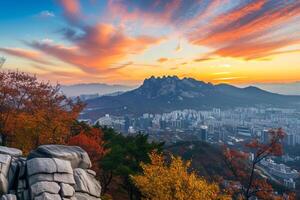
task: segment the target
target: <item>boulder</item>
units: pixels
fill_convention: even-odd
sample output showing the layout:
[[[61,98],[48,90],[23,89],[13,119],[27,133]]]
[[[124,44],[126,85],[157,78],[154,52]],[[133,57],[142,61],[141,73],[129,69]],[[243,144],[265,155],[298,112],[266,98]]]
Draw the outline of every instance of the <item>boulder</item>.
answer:
[[[96,172],[92,170],[89,169],[87,170],[86,171],[93,176],[96,176]]]
[[[36,197],[43,193],[58,194],[60,190],[60,186],[56,183],[54,182],[50,182],[45,181],[41,182],[38,182],[32,185],[31,186],[31,193],[32,197]]]
[[[5,194],[7,195],[3,195],[0,200],[17,200],[17,199],[16,195],[12,194]]]
[[[10,155],[8,155],[0,154],[0,173],[4,175],[5,176],[7,176],[9,169],[11,161],[11,159],[12,159]]]
[[[26,178],[26,167],[27,159],[23,157],[19,157],[21,158],[18,158],[19,172],[18,176],[20,177],[18,178]]]
[[[18,190],[26,188],[27,184],[26,186],[26,180],[24,179],[20,179],[18,182],[17,189],[20,189]]]
[[[70,161],[66,160],[63,160],[55,158],[53,159],[55,163],[57,168],[57,172],[60,173],[66,173],[73,174],[73,171]]]
[[[28,190],[23,190],[18,192],[17,193],[17,199],[20,200],[29,200],[30,198],[29,199],[29,194]]]
[[[91,163],[89,156],[81,147],[57,145],[44,145],[31,152],[28,158],[22,157],[21,151],[16,149],[4,147],[0,147],[0,200],[83,200],[100,200],[101,188],[100,183],[95,179],[96,172],[90,169]]]
[[[75,194],[75,198],[78,200],[101,200],[101,199],[90,195],[85,193],[77,192]]]
[[[70,197],[74,196],[75,192],[74,188],[70,185],[68,184],[61,183],[60,186],[61,190],[60,191],[61,196],[64,197]]]
[[[33,158],[35,159],[28,160],[27,163],[27,172],[29,176],[36,174],[43,173],[48,173],[48,174],[57,172],[57,169],[56,164],[52,158]]]
[[[0,194],[6,194],[8,191],[8,182],[6,177],[1,173],[0,174]]]
[[[14,148],[4,147],[6,146],[0,146],[0,154],[4,154],[16,157],[21,156],[22,156],[22,151],[18,149]]]
[[[19,184],[18,182],[23,180],[27,177],[25,177],[26,165],[26,159],[22,157],[12,157],[12,159],[10,165],[9,171],[7,176],[9,185],[9,188],[14,188],[12,187],[18,186],[19,188]]]
[[[11,161],[11,156],[9,155],[0,154],[0,194],[5,194],[7,193],[9,188],[8,178],[8,173]]]
[[[54,174],[35,174],[31,176],[30,176],[28,180],[30,186],[31,185],[32,185],[38,182],[45,181],[53,182],[54,180]]]
[[[55,173],[54,176],[54,181],[59,182],[70,184],[73,184],[71,185],[75,184],[75,182],[73,174],[69,174],[63,173],[65,174]]]
[[[63,198],[59,197],[61,196],[57,194],[43,193],[42,194],[34,198],[34,200],[60,200]]]
[[[80,168],[87,169],[91,167],[91,162],[89,157],[87,153],[81,148],[77,146],[54,145],[41,145],[43,146],[39,146],[36,150],[32,151],[28,157],[28,159],[39,158],[57,158],[70,161],[72,168]]]
[[[74,178],[76,183],[74,188],[76,192],[80,192],[87,193],[91,195],[96,197],[100,197],[101,192],[101,188],[100,183],[96,180],[94,176],[90,174],[85,170],[80,168],[76,168],[75,170],[74,168]]]
[[[29,177],[29,185],[31,185],[37,182],[44,181],[59,182],[63,183],[70,184],[74,185],[75,183],[74,177],[73,174],[59,173],[55,173],[53,174],[36,174]]]

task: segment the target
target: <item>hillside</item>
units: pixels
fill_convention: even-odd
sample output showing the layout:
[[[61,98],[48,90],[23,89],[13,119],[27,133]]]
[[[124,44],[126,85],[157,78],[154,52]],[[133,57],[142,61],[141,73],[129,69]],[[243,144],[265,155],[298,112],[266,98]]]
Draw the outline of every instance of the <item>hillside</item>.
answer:
[[[252,86],[244,88],[239,88],[231,85],[225,84],[214,85],[210,83],[207,83],[190,78],[186,78],[180,79],[176,76],[168,77],[159,78],[152,77],[144,80],[143,84],[139,88],[129,91],[117,96],[105,96],[91,100],[86,101],[88,106],[85,115],[86,116],[91,118],[108,113],[117,115],[126,114],[137,114],[137,115],[148,112],[153,113],[167,112],[178,109],[206,109],[215,107],[222,108],[226,108],[242,106],[252,106],[261,105],[283,107],[294,107],[300,104],[300,96],[278,95],[280,94],[271,93]]]
[[[224,161],[224,157],[223,157],[221,148],[200,141],[196,141],[190,142],[186,141],[184,142],[180,142],[170,146],[166,147],[166,151],[182,157],[185,160],[192,160],[191,166],[193,170],[197,171],[198,174],[212,180],[213,179],[218,176],[227,177],[229,173],[226,169]]]

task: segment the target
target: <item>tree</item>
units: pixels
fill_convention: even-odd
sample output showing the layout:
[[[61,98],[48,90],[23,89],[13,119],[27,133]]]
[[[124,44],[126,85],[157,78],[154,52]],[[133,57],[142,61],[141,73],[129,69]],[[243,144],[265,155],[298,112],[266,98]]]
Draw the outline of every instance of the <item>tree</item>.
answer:
[[[21,149],[26,153],[39,145],[55,143],[64,144],[67,138],[70,133],[70,129],[72,125],[77,118],[84,106],[79,100],[74,101],[61,93],[59,84],[52,86],[51,84],[38,81],[36,77],[20,72],[12,72],[0,71],[0,133],[2,136],[3,144],[13,146]]]
[[[98,128],[90,127],[92,128],[86,128],[80,131],[80,133],[76,135],[71,137],[68,141],[68,145],[80,146],[82,148],[88,153],[90,158],[91,158],[92,164],[92,169],[96,171],[98,176],[100,172],[100,162],[104,155],[105,155],[106,151],[104,148],[103,132]]]
[[[130,176],[141,172],[140,162],[150,162],[149,153],[155,150],[161,151],[163,143],[148,142],[148,136],[141,134],[125,136],[121,134],[115,132],[112,128],[104,128],[102,129],[104,133],[105,147],[108,151],[101,161],[102,172],[101,175],[101,182],[102,188],[104,193],[108,192],[109,186],[114,178],[119,179],[120,185],[127,192],[130,199],[139,199],[139,192],[135,186],[131,181]]]
[[[269,132],[269,141],[266,143],[262,143],[255,139],[251,141],[245,145],[250,151],[254,155],[253,159],[249,161],[249,153],[247,153],[233,149],[225,148],[224,154],[225,156],[225,162],[235,178],[235,179],[239,181],[242,187],[231,188],[234,196],[238,197],[242,199],[249,199],[255,196],[261,199],[276,199],[281,198],[274,194],[272,186],[255,171],[259,170],[258,165],[260,161],[267,158],[271,156],[281,156],[283,153],[282,141],[285,134],[282,128],[277,129],[271,129]]]
[[[213,200],[228,199],[232,199],[228,196],[220,194],[220,190],[217,184],[213,183],[209,183],[203,178],[198,177],[195,172],[189,172],[190,162],[185,162],[181,160],[181,158],[172,156],[169,164],[167,163],[162,155],[154,152],[153,151],[150,155],[151,162],[149,164],[145,163],[141,163],[141,167],[144,173],[137,175],[132,175],[132,179],[143,195],[143,199],[154,200],[175,200],[198,199]]]

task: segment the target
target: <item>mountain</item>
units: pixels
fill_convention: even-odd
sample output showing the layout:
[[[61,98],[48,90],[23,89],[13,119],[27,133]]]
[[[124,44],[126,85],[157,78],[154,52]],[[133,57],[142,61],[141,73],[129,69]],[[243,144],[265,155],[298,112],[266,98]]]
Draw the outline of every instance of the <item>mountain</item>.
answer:
[[[300,96],[293,96],[276,94],[262,90],[256,87],[250,86],[245,88],[241,88],[226,84],[215,85],[196,80],[192,78],[185,78],[181,79],[176,76],[166,76],[157,78],[153,77],[144,80],[143,84],[139,88],[129,91],[117,96],[106,96],[86,101],[88,106],[85,115],[91,118],[97,117],[106,113],[114,114],[118,115],[123,114],[161,113],[162,112],[167,112],[178,109],[206,109],[215,107],[220,108],[228,108],[240,106],[252,106],[261,105],[283,107],[294,107],[300,105]]]
[[[277,93],[281,94],[292,95],[300,95],[300,82],[295,82],[291,83],[267,83],[255,84],[255,86],[256,86],[265,90],[266,90]]]
[[[97,94],[100,96],[103,95],[111,94],[131,90],[135,88],[134,86],[116,85],[111,85],[100,83],[88,83],[84,84],[66,85],[62,85],[61,89],[64,94],[71,97],[74,96],[86,95]]]

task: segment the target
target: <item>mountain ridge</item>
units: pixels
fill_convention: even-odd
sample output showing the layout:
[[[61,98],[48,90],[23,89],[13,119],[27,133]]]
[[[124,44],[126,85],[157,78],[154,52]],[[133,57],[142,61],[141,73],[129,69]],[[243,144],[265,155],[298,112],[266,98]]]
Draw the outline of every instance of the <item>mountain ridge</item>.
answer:
[[[155,113],[167,112],[179,109],[207,109],[215,107],[224,108],[263,105],[267,106],[290,107],[296,106],[300,104],[300,96],[294,95],[282,95],[269,92],[253,86],[242,88],[237,87],[227,84],[221,84],[215,85],[191,78],[183,78],[181,79],[176,76],[170,76],[156,77],[152,76],[152,77],[145,79],[142,85],[135,89],[125,92],[120,95],[112,97],[105,96],[87,101],[89,116],[102,115],[106,113],[121,115],[126,114],[130,114]]]

